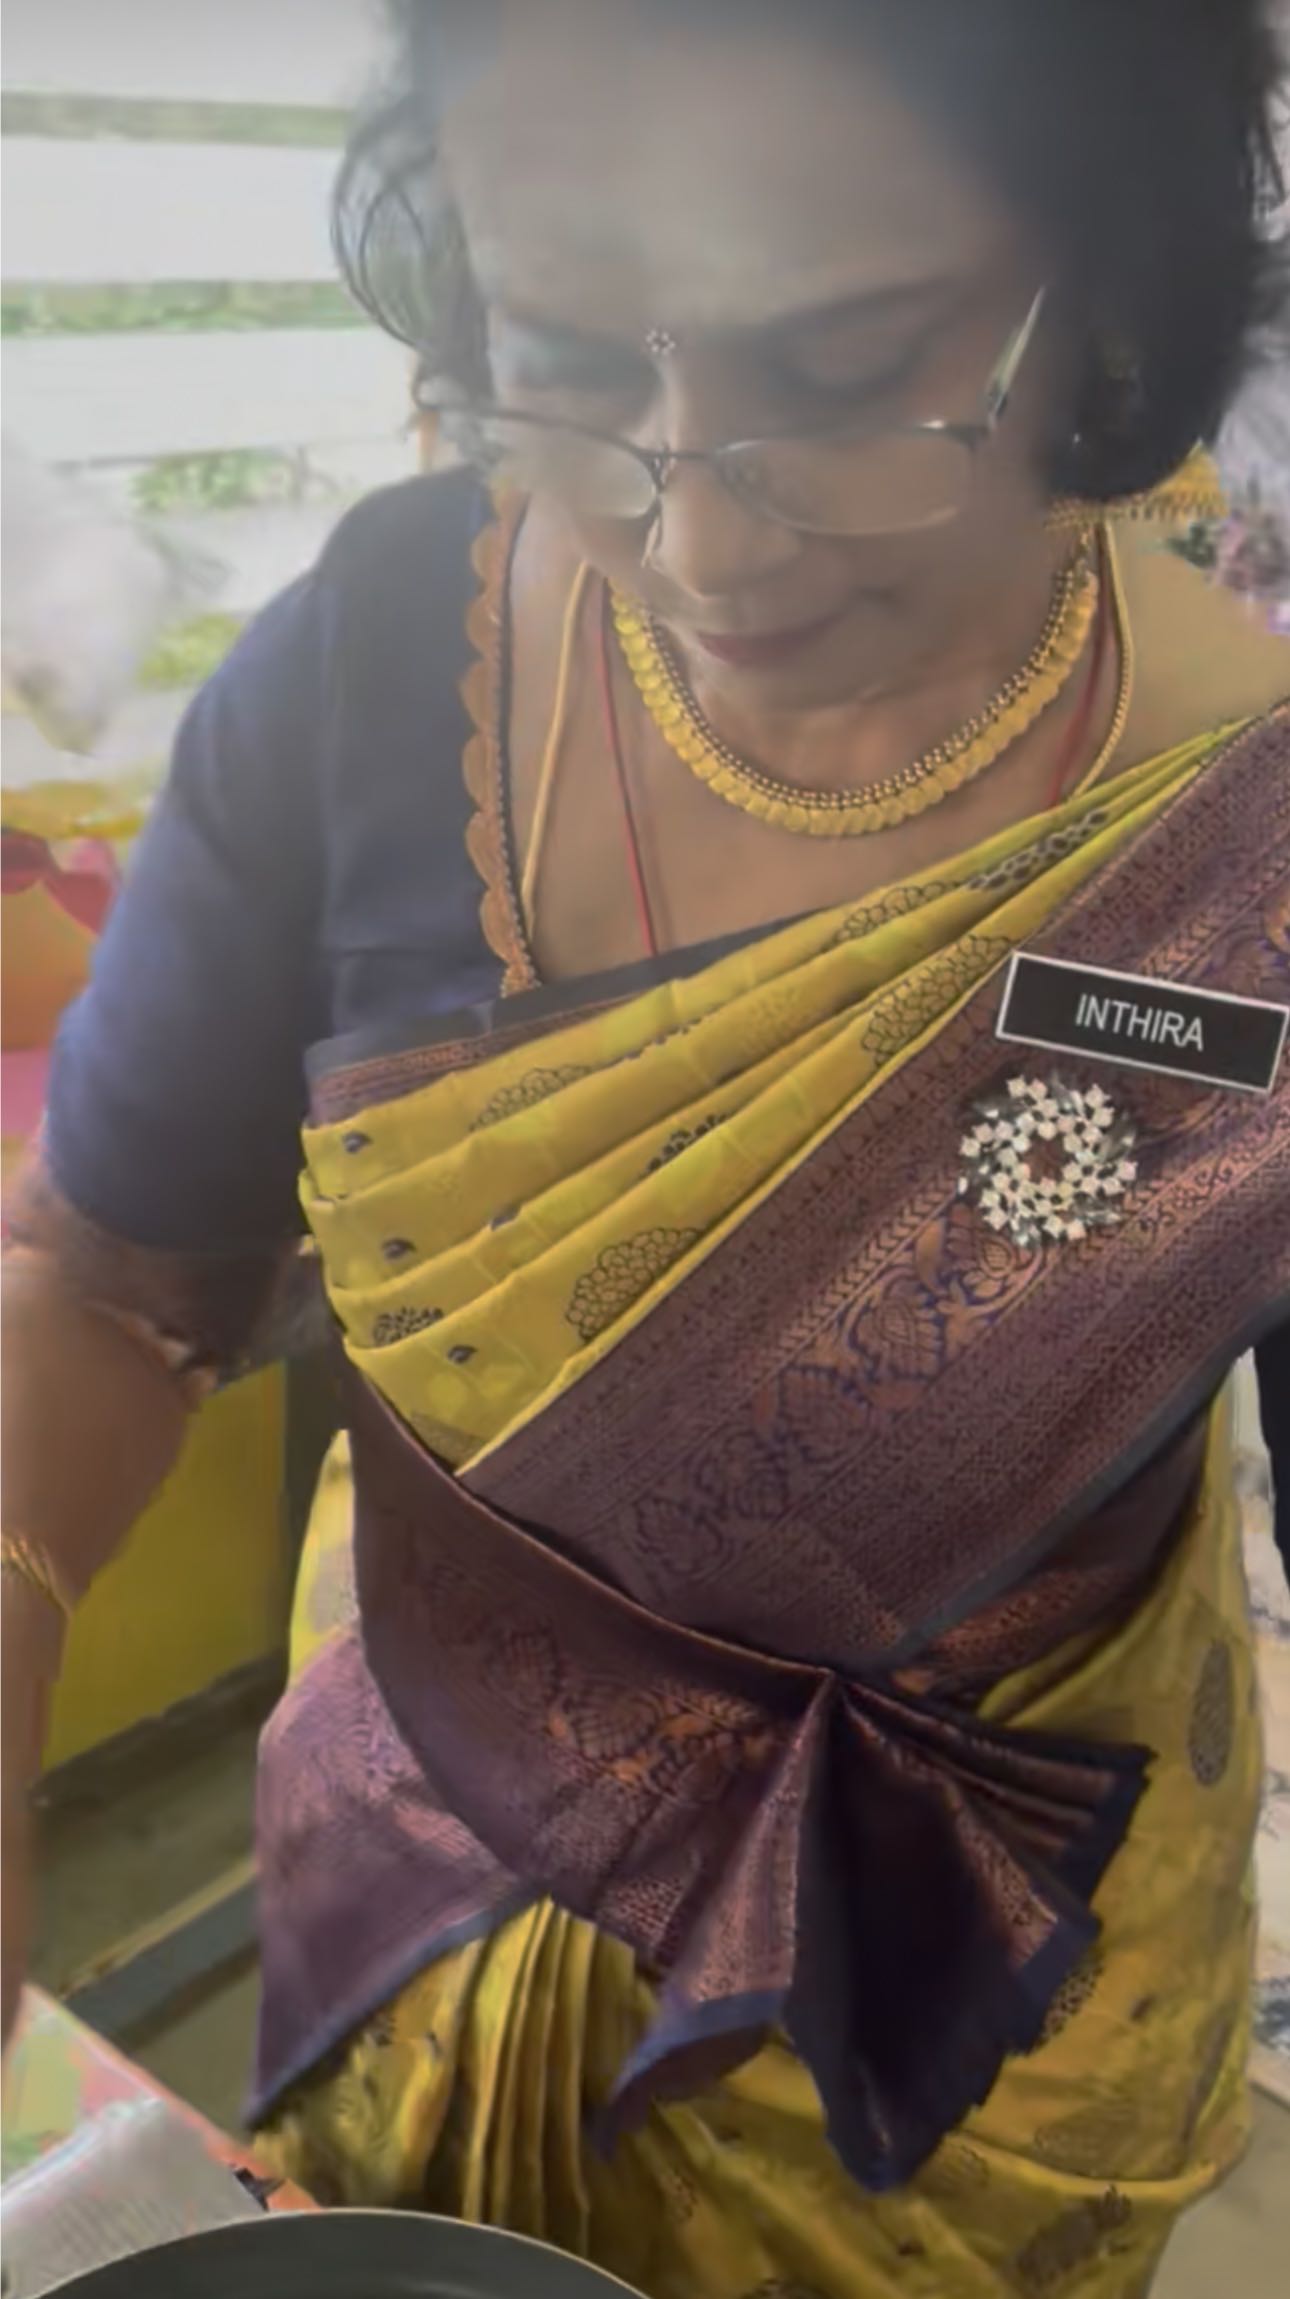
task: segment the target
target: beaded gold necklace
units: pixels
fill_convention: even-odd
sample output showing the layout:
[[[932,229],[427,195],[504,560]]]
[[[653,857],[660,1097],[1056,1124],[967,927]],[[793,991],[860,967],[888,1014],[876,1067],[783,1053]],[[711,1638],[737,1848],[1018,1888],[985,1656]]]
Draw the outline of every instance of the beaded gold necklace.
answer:
[[[1010,749],[1064,690],[1085,648],[1099,603],[1098,532],[1089,525],[1082,530],[1075,553],[1057,579],[1043,632],[1027,661],[969,721],[918,759],[859,792],[809,789],[773,778],[740,756],[713,730],[688,688],[669,640],[657,624],[617,590],[612,593],[614,622],[624,660],[650,717],[676,755],[719,797],[775,827],[801,834],[836,838],[870,835],[912,819],[962,789]]]

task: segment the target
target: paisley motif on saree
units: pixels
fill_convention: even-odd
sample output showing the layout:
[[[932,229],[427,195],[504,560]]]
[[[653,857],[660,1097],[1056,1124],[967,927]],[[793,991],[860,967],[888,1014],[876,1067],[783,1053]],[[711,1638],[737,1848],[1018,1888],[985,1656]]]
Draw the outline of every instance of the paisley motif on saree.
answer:
[[[1197,1470],[1197,1419],[1231,1361],[1290,1294],[1290,1135],[1285,1084],[1267,1104],[1125,1073],[1114,1088],[1137,1128],[1141,1176],[1117,1230],[1024,1253],[956,1195],[962,1116],[1015,1067],[993,1036],[999,964],[1013,946],[1290,1002],[1290,724],[1285,717],[1122,777],[1091,799],[856,914],[808,920],[603,1010],[495,1052],[477,1027],[451,1045],[351,1050],[319,1081],[305,1192],[352,1362],[359,1625],[307,1669],[270,1734],[261,1795],[265,1980],[260,2099],[274,2099],[434,1955],[548,1896],[625,1940],[660,1983],[655,2024],[619,2080],[615,2116],[746,2057],[766,2030],[785,2030],[811,2068],[846,2167],[872,2189],[903,2181],[1040,2029],[1097,1928],[1090,1903],[1142,1791],[1147,1751],[1040,1737],[982,1722],[979,1691],[1124,1614],[1184,1515]]]

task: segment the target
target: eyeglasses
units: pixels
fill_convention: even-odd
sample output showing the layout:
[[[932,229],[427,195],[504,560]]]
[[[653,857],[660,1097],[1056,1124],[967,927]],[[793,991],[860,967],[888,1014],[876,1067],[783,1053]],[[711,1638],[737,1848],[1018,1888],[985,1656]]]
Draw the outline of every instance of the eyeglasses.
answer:
[[[728,443],[709,450],[652,449],[584,426],[486,404],[437,406],[446,440],[494,483],[554,495],[579,516],[653,522],[660,514],[666,489],[681,465],[703,465],[713,470],[735,498],[759,515],[803,532],[850,537],[913,532],[945,525],[961,515],[970,494],[978,452],[999,427],[1038,325],[1047,290],[1040,288],[987,381],[983,414],[972,422],[934,420],[879,430],[856,425]]]

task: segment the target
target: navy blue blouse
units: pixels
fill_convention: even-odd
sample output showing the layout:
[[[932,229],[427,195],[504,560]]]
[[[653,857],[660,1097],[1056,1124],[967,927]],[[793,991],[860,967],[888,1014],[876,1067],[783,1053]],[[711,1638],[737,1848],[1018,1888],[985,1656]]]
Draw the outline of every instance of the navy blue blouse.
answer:
[[[60,1194],[101,1229],[141,1247],[206,1257],[274,1252],[298,1231],[299,1132],[306,1108],[305,1053],[315,1041],[449,1012],[499,996],[503,968],[481,931],[481,886],[466,849],[472,806],[461,768],[472,726],[458,687],[471,657],[465,619],[474,582],[470,546],[491,509],[468,473],[414,481],[369,498],[343,521],[317,566],[266,608],[187,712],[177,739],[173,768],[99,950],[91,989],[64,1020],[51,1066],[45,1160]],[[1278,1474],[1279,1538],[1290,1561],[1290,1326],[1259,1352],[1265,1423]]]
[[[343,522],[318,565],[263,611],[184,716],[171,771],[97,955],[92,987],[64,1020],[52,1064],[46,1126],[46,1160],[61,1192],[104,1229],[143,1245],[176,1252],[264,1249],[294,1232],[306,1048],[316,1040],[495,997],[503,969],[482,936],[479,882],[465,849],[471,811],[461,766],[470,724],[458,687],[466,666],[471,541],[489,507],[475,481],[456,475],[410,483],[370,498]]]

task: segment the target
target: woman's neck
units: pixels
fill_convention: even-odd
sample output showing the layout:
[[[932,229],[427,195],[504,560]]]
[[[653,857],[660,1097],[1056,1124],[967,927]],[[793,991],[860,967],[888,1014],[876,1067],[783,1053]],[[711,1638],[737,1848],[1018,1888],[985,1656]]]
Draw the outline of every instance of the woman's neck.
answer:
[[[983,581],[976,610],[969,619],[959,619],[951,641],[914,642],[888,674],[880,674],[848,699],[819,706],[781,707],[713,676],[692,650],[681,649],[689,689],[715,732],[738,753],[778,779],[812,789],[860,790],[897,771],[949,738],[978,713],[1024,665],[1039,638],[1051,607],[1054,584],[1072,549],[1071,535],[1038,531],[1028,550],[1011,551],[1007,586]],[[899,643],[893,626],[893,656]]]

